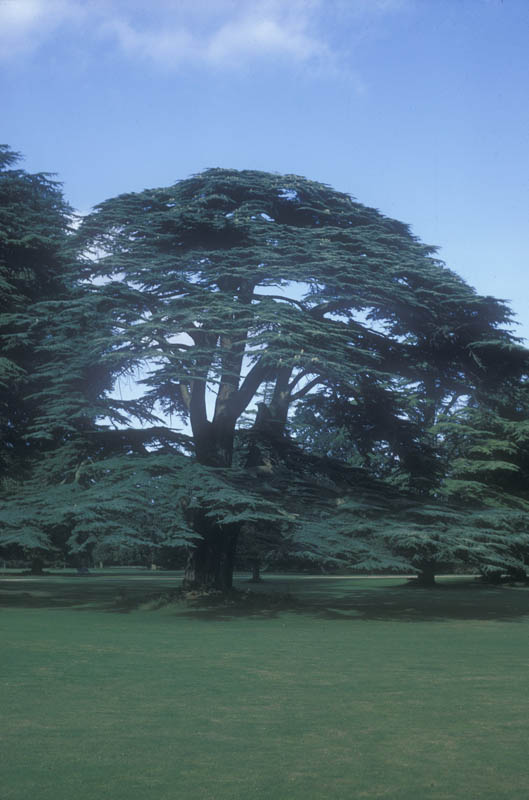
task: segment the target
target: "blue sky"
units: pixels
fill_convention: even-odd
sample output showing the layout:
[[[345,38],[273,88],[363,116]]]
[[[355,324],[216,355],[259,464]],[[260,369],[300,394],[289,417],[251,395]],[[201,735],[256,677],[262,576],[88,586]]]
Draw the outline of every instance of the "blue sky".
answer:
[[[123,192],[167,184],[211,166],[259,169],[300,174],[329,184],[409,224],[423,241],[440,246],[440,258],[482,293],[509,299],[520,323],[519,334],[529,338],[529,1],[519,0],[149,0],[0,0],[0,94],[3,123],[0,139],[24,153],[26,170],[57,172],[70,203],[83,213],[97,202]]]

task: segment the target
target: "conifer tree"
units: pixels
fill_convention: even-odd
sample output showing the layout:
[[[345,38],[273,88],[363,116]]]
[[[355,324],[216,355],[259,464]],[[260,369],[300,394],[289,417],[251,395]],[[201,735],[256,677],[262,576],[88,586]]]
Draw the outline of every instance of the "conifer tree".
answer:
[[[97,414],[109,414],[107,405],[101,406],[100,399],[114,382],[113,372],[102,362],[97,337],[104,325],[104,316],[95,310],[79,278],[78,265],[72,245],[72,210],[64,199],[60,184],[47,173],[31,174],[15,167],[21,155],[2,145],[0,152],[0,490],[1,499],[0,545],[15,554],[21,550],[32,556],[33,568],[38,570],[46,554],[65,555],[73,527],[68,523],[74,503],[69,495],[81,465],[100,448],[92,443]]]
[[[403,386],[420,387],[424,430],[434,422],[436,413],[483,380],[502,380],[517,344],[505,328],[511,314],[503,302],[481,296],[435,258],[435,249],[419,242],[404,225],[323,185],[297,176],[214,169],[168,187],[123,195],[102,203],[82,223],[78,242],[86,254],[84,276],[99,281],[89,291],[100,309],[105,307],[112,334],[106,345],[116,375],[139,366],[147,392],[135,407],[139,418],[162,412],[180,417],[190,426],[197,465],[231,481],[234,477],[233,454],[236,428],[252,426],[253,444],[241,469],[251,487],[258,468],[266,468],[266,442],[284,442],[290,414],[302,401],[361,396],[365,407],[367,385],[396,411]],[[195,497],[186,518],[198,537],[188,577],[202,585],[229,587],[241,514],[210,514],[207,496]],[[410,452],[415,441],[411,423],[400,427]],[[317,544],[305,525],[305,541],[330,552],[329,545]],[[405,445],[393,437],[393,452],[404,453]]]
[[[70,296],[71,278],[68,268],[67,242],[72,212],[63,197],[60,186],[48,173],[31,174],[15,167],[21,155],[2,144],[0,151],[0,487],[4,499],[9,499],[24,486],[32,471],[32,466],[42,452],[42,443],[32,437],[32,428],[41,410],[36,394],[43,386],[42,370],[46,361],[41,348],[51,332],[42,328],[42,319],[35,310],[38,303],[49,300],[64,300]],[[22,536],[17,541],[35,552],[46,548],[45,537]]]
[[[1,390],[0,417],[1,446],[0,455],[0,470],[5,477],[23,471],[30,445],[28,433],[38,405],[28,397],[35,388],[35,373],[41,363],[36,349],[40,343],[31,312],[35,303],[43,299],[61,297],[66,293],[64,248],[69,222],[70,210],[63,198],[59,185],[47,174],[31,175],[22,170],[13,168],[21,156],[3,144],[0,148],[0,383]]]

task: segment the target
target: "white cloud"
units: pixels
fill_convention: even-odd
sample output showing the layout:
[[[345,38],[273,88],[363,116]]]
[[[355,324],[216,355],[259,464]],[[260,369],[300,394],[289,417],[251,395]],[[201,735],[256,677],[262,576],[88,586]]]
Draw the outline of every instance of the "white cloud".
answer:
[[[249,17],[230,22],[223,26],[211,37],[205,49],[205,57],[214,62],[231,62],[238,57],[261,54],[284,55],[303,61],[321,53],[324,49],[318,41],[310,37],[302,30],[295,30],[281,25],[279,20],[272,18]]]
[[[109,38],[114,39],[121,50],[128,55],[150,60],[166,66],[172,66],[189,59],[195,51],[195,44],[193,36],[186,29],[160,30],[140,30],[125,19],[116,18],[103,21],[100,29],[101,33]]]
[[[328,37],[329,23],[347,19],[357,25],[359,18],[398,10],[411,0],[284,0],[152,0],[148,5],[142,0],[0,0],[0,57],[8,58],[26,55],[40,46],[51,35],[61,29],[83,49],[99,39],[129,57],[139,58],[167,68],[174,68],[185,63],[215,67],[238,67],[256,58],[271,57],[297,63],[328,67],[336,63]]]
[[[101,29],[108,37],[113,37],[120,48],[130,55],[136,55],[170,67],[186,62],[197,64],[232,67],[257,57],[267,56],[282,57],[299,62],[326,56],[326,47],[316,36],[309,32],[311,9],[317,5],[313,0],[291,0],[287,3],[270,0],[258,3],[247,0],[219,0],[215,3],[205,2],[192,4],[186,0],[178,6],[178,12],[163,0],[158,6],[158,26],[140,26],[133,16],[126,18],[118,7],[114,7],[113,14],[103,21]]]
[[[80,4],[71,0],[0,0],[0,58],[7,59],[26,54],[36,49],[59,27],[64,24],[74,22],[85,15]]]

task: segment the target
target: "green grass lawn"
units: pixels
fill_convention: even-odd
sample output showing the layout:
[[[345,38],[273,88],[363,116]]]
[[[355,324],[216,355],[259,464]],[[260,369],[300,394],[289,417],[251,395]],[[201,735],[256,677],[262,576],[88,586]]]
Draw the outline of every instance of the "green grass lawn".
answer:
[[[175,574],[103,573],[84,578],[56,575],[28,580],[12,575],[0,580],[2,662],[0,798],[6,800],[268,800],[387,798],[394,800],[451,798],[508,800],[529,798],[529,591],[524,588],[487,588],[468,581],[447,580],[433,591],[407,587],[398,579],[331,578],[267,576],[259,591],[293,594],[298,601],[291,607],[267,603],[207,609],[175,604],[157,610],[135,605],[143,595],[172,587]]]

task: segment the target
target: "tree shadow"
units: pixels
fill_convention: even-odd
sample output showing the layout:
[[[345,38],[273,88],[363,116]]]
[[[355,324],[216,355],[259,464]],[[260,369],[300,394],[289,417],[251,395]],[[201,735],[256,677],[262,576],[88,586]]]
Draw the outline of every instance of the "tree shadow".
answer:
[[[243,617],[258,619],[269,619],[286,612],[307,615],[324,620],[412,622],[439,622],[451,620],[496,621],[521,621],[529,615],[529,587],[491,587],[476,583],[438,585],[430,588],[419,588],[413,585],[385,586],[374,589],[355,588],[339,596],[325,597],[315,592],[312,597],[295,596],[280,603],[269,604],[269,595],[265,595],[261,606],[253,602],[247,606],[243,599],[238,605],[197,606],[178,611],[179,615],[193,619],[226,621]]]
[[[365,591],[357,591],[318,609],[317,613],[322,619],[354,619],[405,622],[420,621],[435,622],[453,620],[496,621],[520,621],[529,615],[529,590],[526,586],[514,587],[507,586],[495,587],[487,586],[477,581],[473,583],[448,584],[425,588],[420,588],[411,584],[398,587],[386,587],[379,592]]]
[[[520,621],[529,615],[529,587],[522,585],[492,586],[466,579],[442,583],[430,588],[395,581],[342,581],[325,578],[308,580],[301,576],[295,580],[286,578],[266,579],[261,585],[225,596],[209,596],[187,599],[169,584],[156,586],[156,578],[148,585],[123,578],[118,581],[63,578],[43,576],[38,578],[19,580],[8,578],[0,582],[0,608],[63,609],[127,614],[139,610],[154,614],[161,608],[179,617],[201,621],[226,621],[249,617],[256,621],[276,618],[283,613],[299,614],[325,620],[410,622],[419,621],[437,622],[451,620],[498,621]]]
[[[43,575],[39,577],[19,579],[9,578],[0,581],[0,607],[7,608],[50,609],[67,609],[79,611],[103,611],[121,613],[127,613],[134,610],[149,597],[159,595],[159,591],[146,591],[145,585],[140,582],[136,583],[125,579],[118,581],[106,581],[100,578],[93,580],[87,577],[72,578]]]

